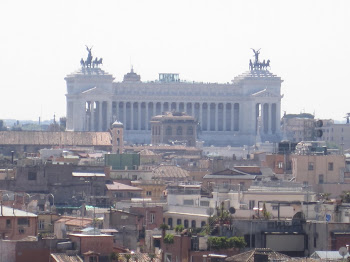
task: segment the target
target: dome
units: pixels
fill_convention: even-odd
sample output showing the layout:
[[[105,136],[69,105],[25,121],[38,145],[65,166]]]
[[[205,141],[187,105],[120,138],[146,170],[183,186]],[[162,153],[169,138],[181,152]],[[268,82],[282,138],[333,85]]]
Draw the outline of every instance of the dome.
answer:
[[[123,124],[124,123],[119,122],[121,121],[116,120],[112,125],[112,127],[124,127]]]

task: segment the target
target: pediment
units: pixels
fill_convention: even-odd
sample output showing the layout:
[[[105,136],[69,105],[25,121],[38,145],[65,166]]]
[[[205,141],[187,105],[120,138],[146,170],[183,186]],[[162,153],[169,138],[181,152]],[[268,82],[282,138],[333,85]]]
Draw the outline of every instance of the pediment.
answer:
[[[251,95],[253,97],[270,97],[279,98],[280,96],[265,89],[263,90],[258,92]]]
[[[105,94],[102,89],[97,87],[92,87],[94,88],[91,88],[87,90],[81,92],[81,94],[86,95],[98,95]]]

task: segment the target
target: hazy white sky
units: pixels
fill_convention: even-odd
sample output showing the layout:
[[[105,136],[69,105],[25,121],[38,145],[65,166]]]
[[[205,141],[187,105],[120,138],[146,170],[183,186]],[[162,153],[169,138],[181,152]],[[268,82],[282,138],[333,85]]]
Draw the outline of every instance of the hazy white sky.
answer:
[[[92,52],[94,57],[103,57],[103,69],[115,76],[117,81],[121,81],[124,74],[130,71],[131,64],[144,81],[157,79],[159,72],[178,72],[183,80],[211,82],[229,82],[236,76],[247,70],[249,59],[253,59],[253,51],[249,48],[261,49],[260,59],[271,59],[271,71],[283,78],[282,91],[284,97],[282,101],[282,110],[288,113],[315,112],[317,118],[327,118],[342,119],[350,110],[349,100],[350,88],[348,77],[350,69],[350,1],[326,0],[309,1],[215,0],[211,1],[199,0],[170,1],[164,0],[100,1],[53,1],[1,0],[0,5],[0,49],[1,53],[0,62],[1,89],[0,98],[0,119],[12,118],[22,120],[27,119],[38,120],[40,115],[43,119],[52,119],[54,114],[58,117],[65,116],[66,108],[65,98],[66,88],[64,76],[80,68],[79,60],[87,56],[85,45],[93,46]]]

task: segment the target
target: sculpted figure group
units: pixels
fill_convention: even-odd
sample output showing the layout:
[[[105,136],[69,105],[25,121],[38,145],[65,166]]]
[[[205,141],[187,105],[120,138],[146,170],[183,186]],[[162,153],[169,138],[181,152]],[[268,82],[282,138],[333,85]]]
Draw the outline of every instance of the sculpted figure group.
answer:
[[[260,49],[256,51],[252,48],[251,49],[253,50],[255,59],[254,64],[250,58],[249,67],[249,69],[252,70],[267,70],[267,68],[270,68],[270,60],[265,61],[265,58],[262,63],[261,61],[260,63],[259,59]]]
[[[82,57],[80,61],[81,66],[85,68],[92,67],[92,68],[97,67],[102,64],[103,59],[102,58],[98,59],[97,56],[93,61],[92,51],[91,53],[92,46],[90,49],[87,45],[86,48],[88,52],[88,55],[86,60],[84,62],[84,60]]]

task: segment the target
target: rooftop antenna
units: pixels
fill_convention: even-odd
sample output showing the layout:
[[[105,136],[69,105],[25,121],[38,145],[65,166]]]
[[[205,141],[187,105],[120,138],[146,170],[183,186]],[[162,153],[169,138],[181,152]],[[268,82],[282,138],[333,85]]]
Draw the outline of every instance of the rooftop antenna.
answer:
[[[130,55],[129,60],[131,71],[133,71],[133,68],[131,56]]]

